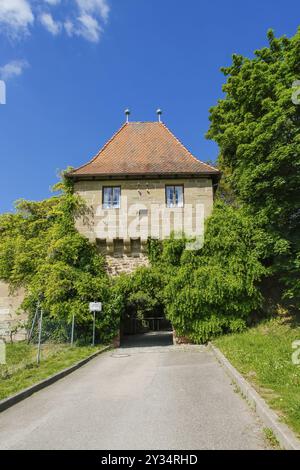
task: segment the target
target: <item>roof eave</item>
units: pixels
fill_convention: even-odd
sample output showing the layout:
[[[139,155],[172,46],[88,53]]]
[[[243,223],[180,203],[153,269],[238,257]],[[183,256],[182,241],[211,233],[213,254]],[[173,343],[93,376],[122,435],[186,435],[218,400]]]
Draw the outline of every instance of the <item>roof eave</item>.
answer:
[[[198,178],[213,177],[219,180],[221,177],[221,172],[217,170],[216,171],[198,172],[189,173],[185,172],[180,172],[172,173],[174,172],[162,173],[131,173],[123,174],[125,173],[116,174],[118,173],[110,174],[92,173],[78,174],[71,172],[66,174],[66,176],[75,180],[112,180],[114,179],[123,180],[140,178],[145,179],[159,179],[164,178],[168,179],[177,178]]]

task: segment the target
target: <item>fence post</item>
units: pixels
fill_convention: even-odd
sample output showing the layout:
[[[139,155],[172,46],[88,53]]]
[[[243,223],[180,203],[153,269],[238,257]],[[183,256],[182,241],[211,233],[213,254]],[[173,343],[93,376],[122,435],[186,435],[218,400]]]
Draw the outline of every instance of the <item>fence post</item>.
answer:
[[[37,360],[37,364],[41,363],[40,362],[40,355],[41,345],[42,327],[43,313],[43,309],[41,309],[40,317],[39,322],[39,326],[38,343]]]

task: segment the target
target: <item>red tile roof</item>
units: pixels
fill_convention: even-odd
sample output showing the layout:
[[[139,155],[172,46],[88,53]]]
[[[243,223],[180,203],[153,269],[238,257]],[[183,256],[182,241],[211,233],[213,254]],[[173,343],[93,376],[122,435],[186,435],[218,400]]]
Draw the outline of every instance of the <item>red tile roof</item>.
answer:
[[[200,161],[189,152],[184,146],[171,132],[163,123],[157,122],[130,122],[124,124],[115,135],[111,138],[91,161],[70,172],[69,176],[78,178],[82,177],[97,176],[108,177],[145,176],[200,175],[219,175],[219,171],[214,167]]]

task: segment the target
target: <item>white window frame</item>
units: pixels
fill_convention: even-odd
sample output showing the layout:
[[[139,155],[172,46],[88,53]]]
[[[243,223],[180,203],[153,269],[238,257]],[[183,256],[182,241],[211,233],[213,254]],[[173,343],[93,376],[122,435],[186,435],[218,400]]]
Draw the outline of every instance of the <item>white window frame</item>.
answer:
[[[166,207],[169,208],[183,208],[184,206],[184,185],[182,184],[178,184],[180,185],[165,185],[165,197]],[[181,201],[176,201],[176,188],[181,188],[182,190],[182,196]],[[172,190],[172,203],[170,204],[168,197],[168,189],[171,188]]]
[[[119,209],[121,204],[121,186],[103,186],[102,191],[102,208],[105,209]],[[109,202],[105,202],[105,191],[107,190],[111,190],[111,196],[108,201]],[[118,189],[119,195],[117,203],[115,205],[114,199],[115,201],[115,193]]]

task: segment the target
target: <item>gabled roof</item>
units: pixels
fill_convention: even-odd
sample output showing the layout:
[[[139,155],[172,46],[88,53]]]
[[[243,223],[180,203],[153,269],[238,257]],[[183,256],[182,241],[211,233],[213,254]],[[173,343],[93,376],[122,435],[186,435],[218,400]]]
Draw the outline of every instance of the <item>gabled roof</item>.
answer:
[[[201,175],[213,175],[218,176],[219,172],[216,168],[200,161],[189,152],[184,146],[171,132],[162,122],[130,122],[124,124],[115,135],[111,138],[91,161],[70,172],[69,176],[77,179],[88,177],[115,177],[144,176]]]

